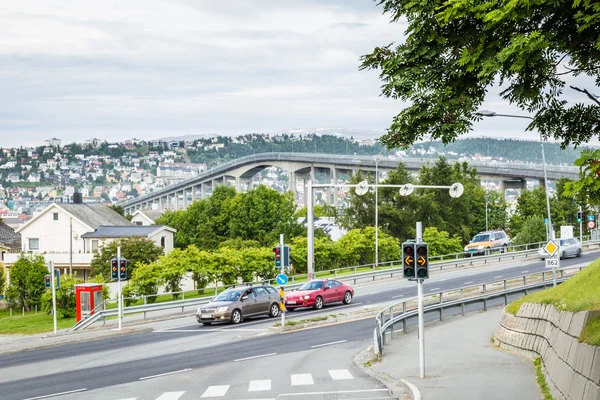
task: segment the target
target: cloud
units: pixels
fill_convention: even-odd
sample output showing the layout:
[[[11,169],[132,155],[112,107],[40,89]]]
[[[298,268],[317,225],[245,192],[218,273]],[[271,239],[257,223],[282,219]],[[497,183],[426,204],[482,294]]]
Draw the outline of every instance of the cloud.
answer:
[[[381,97],[378,71],[358,71],[360,56],[383,44],[402,40],[407,25],[393,22],[371,0],[279,0],[214,1],[178,0],[77,0],[4,0],[0,6],[0,87],[0,146],[39,144],[46,138],[57,137],[66,142],[81,141],[95,136],[115,141],[134,137],[147,139],[172,135],[207,133],[234,134],[327,126],[335,126],[383,132],[403,106],[402,102]]]

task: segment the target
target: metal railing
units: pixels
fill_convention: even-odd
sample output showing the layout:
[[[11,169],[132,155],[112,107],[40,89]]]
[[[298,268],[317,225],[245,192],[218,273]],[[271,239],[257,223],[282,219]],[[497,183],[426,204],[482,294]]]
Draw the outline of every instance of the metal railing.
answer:
[[[498,299],[503,299],[503,305],[509,305],[508,295],[521,294],[527,295],[529,291],[553,285],[553,278],[546,279],[547,274],[553,274],[549,271],[534,273],[481,284],[476,284],[428,294],[424,296],[424,314],[438,313],[440,322],[444,319],[444,310],[460,307],[460,314],[464,316],[466,311],[466,305],[475,304],[480,305],[473,311],[487,311],[489,300]],[[374,342],[373,352],[376,357],[382,356],[389,332],[389,340],[393,339],[396,324],[402,324],[401,331],[406,332],[408,319],[418,315],[417,298],[413,297],[386,307],[375,316],[376,326],[373,332]],[[565,281],[585,267],[566,267],[556,271],[561,275],[556,277],[557,284]],[[564,271],[575,271],[569,274]],[[534,281],[535,276],[539,279]],[[470,295],[469,291],[475,292]]]
[[[486,264],[494,262],[503,262],[523,258],[527,259],[536,258],[538,249],[531,249],[476,257],[464,259],[453,259],[446,261],[441,261],[429,264],[431,271],[462,267],[467,259],[470,264]],[[123,307],[123,315],[139,313],[144,313],[144,320],[147,312],[181,308],[183,313],[186,307],[196,306],[210,302],[214,295],[185,299],[185,292],[162,293],[161,295],[181,294],[183,299],[165,302],[147,303],[147,298],[152,296],[139,296],[144,300],[144,305],[139,305]],[[380,278],[389,276],[390,278],[403,273],[402,267],[392,264],[386,269],[375,269],[371,271],[339,276],[335,279],[355,284],[359,281],[369,280],[374,281]],[[71,330],[85,329],[101,319],[112,316],[117,316],[119,311],[115,308],[107,309],[107,304],[117,300],[104,300],[102,310],[97,307],[92,313],[77,323]],[[294,283],[293,276],[290,284],[286,284],[286,290],[293,290],[299,288],[303,283]],[[600,241],[589,241],[584,244],[588,249],[595,246],[600,247]],[[274,279],[249,283],[254,285],[263,284],[273,284],[277,285]],[[214,290],[216,295],[222,287],[204,288],[205,291]],[[243,283],[235,286],[245,285]]]

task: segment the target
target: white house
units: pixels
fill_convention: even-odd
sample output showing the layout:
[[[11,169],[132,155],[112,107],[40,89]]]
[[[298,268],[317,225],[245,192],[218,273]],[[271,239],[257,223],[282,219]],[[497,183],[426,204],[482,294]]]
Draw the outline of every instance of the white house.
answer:
[[[128,226],[101,226],[93,232],[82,235],[83,240],[86,244],[85,247],[95,249],[117,239],[133,237],[144,237],[150,239],[158,246],[163,247],[165,255],[173,249],[173,244],[175,229],[165,226],[152,225],[150,226],[130,225]]]
[[[88,248],[82,237],[85,233],[93,232],[101,226],[132,226],[131,222],[104,204],[98,203],[85,204],[77,203],[64,204],[52,203],[22,226],[15,231],[21,235],[21,252],[35,254],[43,254],[47,261],[53,261],[55,266],[68,271],[70,267],[78,272],[79,278],[88,279],[90,270],[90,263],[93,257],[92,242],[88,243]],[[8,268],[19,258],[20,253],[10,253],[5,255],[5,263]]]
[[[136,225],[140,225],[144,226],[155,225],[157,220],[164,212],[157,210],[136,210],[132,215],[131,222]]]

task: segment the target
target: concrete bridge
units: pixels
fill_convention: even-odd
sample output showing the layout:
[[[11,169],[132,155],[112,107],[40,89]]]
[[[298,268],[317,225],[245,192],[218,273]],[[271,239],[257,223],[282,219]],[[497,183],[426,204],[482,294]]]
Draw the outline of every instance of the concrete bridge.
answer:
[[[340,183],[347,182],[350,176],[359,169],[372,174],[395,170],[400,162],[404,163],[407,170],[417,172],[423,165],[436,163],[437,159],[419,158],[382,158],[378,160],[373,156],[338,155],[303,153],[261,153],[226,162],[195,177],[166,187],[157,191],[120,203],[129,215],[139,209],[156,210],[173,210],[185,208],[193,201],[206,198],[217,185],[226,184],[234,186],[237,191],[251,190],[254,184],[253,178],[257,173],[269,167],[276,167],[286,172],[289,180],[288,189],[293,191],[297,201],[303,202],[303,192],[297,190],[299,180],[305,190],[309,179],[316,183]],[[543,168],[541,164],[486,162],[470,161],[469,165],[476,168],[480,177],[484,180],[498,180],[502,190],[510,188],[524,188],[527,180],[539,180],[542,185],[544,181]],[[578,179],[578,167],[547,165],[548,180],[557,180],[561,178]],[[338,188],[323,190],[321,197],[331,204],[338,205]]]

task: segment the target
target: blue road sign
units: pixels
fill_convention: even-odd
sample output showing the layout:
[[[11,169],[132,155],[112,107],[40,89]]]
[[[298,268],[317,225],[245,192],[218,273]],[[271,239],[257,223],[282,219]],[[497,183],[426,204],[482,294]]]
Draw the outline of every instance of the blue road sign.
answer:
[[[548,218],[544,218],[544,222],[547,226],[548,222]]]
[[[277,283],[280,285],[284,285],[288,283],[288,279],[287,275],[283,274],[278,274],[276,278]]]
[[[593,215],[588,215],[588,221],[593,221],[595,220],[595,216]]]

